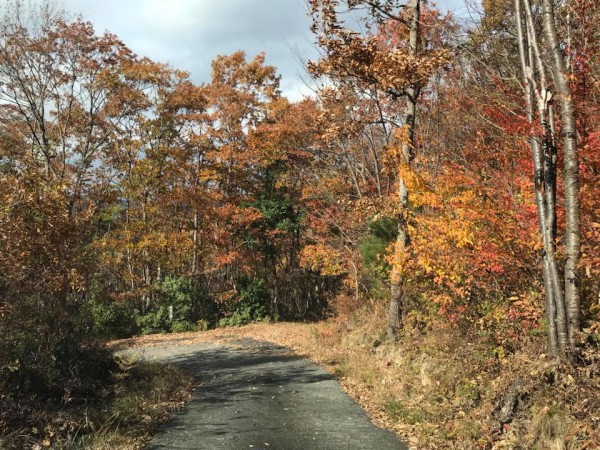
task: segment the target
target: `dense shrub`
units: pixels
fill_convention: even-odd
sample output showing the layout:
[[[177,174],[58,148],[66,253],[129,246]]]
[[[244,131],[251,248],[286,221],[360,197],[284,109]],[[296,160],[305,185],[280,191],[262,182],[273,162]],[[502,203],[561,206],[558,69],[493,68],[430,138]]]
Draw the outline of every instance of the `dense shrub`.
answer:
[[[89,313],[91,316],[94,335],[106,339],[122,339],[131,337],[137,334],[138,330],[136,319],[136,311],[131,302],[117,302],[109,300],[96,300],[90,302],[88,306]]]
[[[141,334],[189,331],[197,330],[197,321],[211,321],[214,313],[214,306],[207,294],[193,286],[190,280],[180,277],[166,277],[157,287],[150,309],[136,319]],[[170,306],[173,311],[173,316],[171,321],[169,311]]]
[[[137,325],[135,319],[135,314],[133,308],[127,303],[115,303],[102,302],[92,305],[91,311],[93,319],[93,326],[95,334],[99,337],[110,339],[122,339],[134,336],[137,332]]]
[[[219,326],[238,326],[267,319],[269,315],[267,306],[269,301],[269,295],[266,286],[265,280],[260,278],[249,279],[245,278],[240,281],[238,289],[239,295],[235,302],[229,305],[230,310],[228,315],[219,321]]]
[[[96,339],[90,317],[83,305],[85,294],[89,289],[86,279],[94,266],[93,257],[85,248],[90,228],[89,215],[82,209],[69,216],[65,208],[69,199],[63,186],[44,183],[43,174],[33,171],[27,174],[8,171],[0,173],[0,319],[0,395],[14,398],[61,399],[65,402],[75,398],[95,396],[109,378],[112,359]]]
[[[171,322],[169,319],[168,307],[163,305],[155,305],[151,310],[137,317],[136,322],[141,334],[165,333],[171,331]]]
[[[122,339],[131,337],[138,334],[138,330],[135,318],[137,313],[136,305],[132,299],[124,299],[118,301],[111,297],[109,288],[106,283],[103,283],[99,275],[95,274],[94,278],[84,303],[84,312],[91,321],[93,334],[100,339]]]
[[[387,295],[387,281],[389,278],[389,272],[391,268],[385,258],[387,248],[396,238],[398,226],[397,221],[391,218],[385,216],[373,221],[369,224],[369,234],[363,237],[359,243],[359,251],[361,256],[363,267],[363,283],[371,292],[372,296],[378,296],[378,291],[383,290],[383,296]]]
[[[0,393],[14,397],[31,396],[39,398],[54,398],[66,401],[76,398],[95,396],[98,392],[100,386],[108,380],[114,364],[110,353],[102,347],[92,334],[92,326],[77,304],[64,305],[65,302],[53,301],[36,297],[22,298],[19,307],[5,311],[3,319],[0,323],[0,334],[3,338],[0,344]]]

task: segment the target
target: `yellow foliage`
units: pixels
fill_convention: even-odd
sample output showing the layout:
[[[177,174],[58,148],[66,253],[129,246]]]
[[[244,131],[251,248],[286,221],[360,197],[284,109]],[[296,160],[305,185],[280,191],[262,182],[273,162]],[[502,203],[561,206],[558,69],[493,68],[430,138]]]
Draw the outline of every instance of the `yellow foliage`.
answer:
[[[302,267],[306,268],[312,271],[321,273],[321,275],[328,276],[336,276],[344,274],[346,271],[342,265],[343,257],[337,250],[325,244],[317,244],[313,245],[308,245],[303,248],[301,252],[300,259]]]

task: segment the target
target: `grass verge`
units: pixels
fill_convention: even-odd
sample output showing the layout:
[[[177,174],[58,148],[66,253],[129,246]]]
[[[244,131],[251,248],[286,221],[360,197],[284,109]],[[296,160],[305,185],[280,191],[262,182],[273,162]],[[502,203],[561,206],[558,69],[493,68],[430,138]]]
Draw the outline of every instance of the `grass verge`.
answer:
[[[600,449],[600,388],[600,348],[588,348],[582,355],[586,362],[574,367],[561,364],[546,355],[543,336],[534,336],[517,350],[501,351],[482,337],[462,334],[459,329],[440,322],[432,322],[426,329],[407,326],[399,343],[388,342],[385,335],[386,313],[384,306],[373,304],[352,314],[316,324],[295,324],[291,323],[259,324],[194,333],[149,336],[113,343],[114,348],[121,348],[165,344],[172,340],[180,344],[199,342],[234,342],[239,338],[250,338],[277,343],[319,363],[338,379],[343,387],[368,413],[374,423],[395,432],[414,449]]]

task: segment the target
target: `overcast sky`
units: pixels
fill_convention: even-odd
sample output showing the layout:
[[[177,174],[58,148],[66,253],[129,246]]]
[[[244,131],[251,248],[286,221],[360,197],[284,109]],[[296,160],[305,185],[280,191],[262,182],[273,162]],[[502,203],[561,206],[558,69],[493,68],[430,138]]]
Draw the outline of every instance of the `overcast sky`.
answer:
[[[266,53],[267,63],[276,66],[282,76],[282,91],[292,100],[300,99],[308,90],[302,83],[303,68],[295,53],[305,59],[315,55],[304,0],[63,0],[66,9],[71,13],[79,14],[93,23],[97,32],[109,31],[115,34],[137,54],[161,62],[167,62],[175,68],[189,71],[194,81],[198,83],[210,80],[210,63],[218,54],[230,54],[238,50],[244,50],[250,57],[262,51]],[[460,16],[463,0],[438,0],[441,9],[454,9]]]

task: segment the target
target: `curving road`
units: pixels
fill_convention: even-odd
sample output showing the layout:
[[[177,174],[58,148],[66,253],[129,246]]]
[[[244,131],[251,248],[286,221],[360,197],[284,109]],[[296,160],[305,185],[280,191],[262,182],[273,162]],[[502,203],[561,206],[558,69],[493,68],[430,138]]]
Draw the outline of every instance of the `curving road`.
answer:
[[[287,349],[268,343],[245,339],[228,344],[210,344],[204,343],[180,345],[174,343],[133,350],[145,359],[162,361],[181,365],[193,373],[199,385],[189,404],[170,422],[159,429],[149,449],[223,449],[332,450],[369,449],[377,450],[408,449],[392,433],[381,429],[372,424],[363,410],[342,390],[340,386],[325,370],[311,362],[290,353]]]

